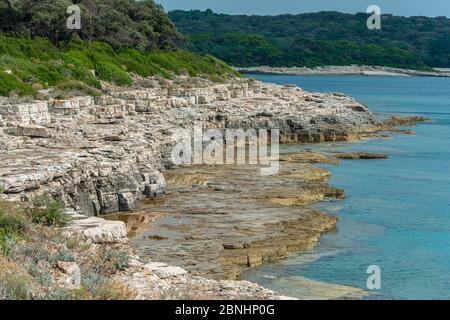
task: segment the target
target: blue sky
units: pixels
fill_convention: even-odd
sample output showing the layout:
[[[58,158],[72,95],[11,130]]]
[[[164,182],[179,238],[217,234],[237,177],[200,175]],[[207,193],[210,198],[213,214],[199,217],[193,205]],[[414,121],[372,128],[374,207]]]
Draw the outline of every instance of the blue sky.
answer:
[[[203,10],[209,8],[216,12],[234,14],[247,14],[270,15],[286,13],[296,14],[297,13],[330,10],[352,13],[359,12],[365,12],[368,6],[374,4],[379,5],[383,13],[392,13],[396,15],[401,15],[410,16],[414,15],[441,16],[445,15],[450,18],[450,0],[346,0],[154,0],[158,3],[162,4],[166,10],[183,9],[187,10],[192,9],[199,9]]]

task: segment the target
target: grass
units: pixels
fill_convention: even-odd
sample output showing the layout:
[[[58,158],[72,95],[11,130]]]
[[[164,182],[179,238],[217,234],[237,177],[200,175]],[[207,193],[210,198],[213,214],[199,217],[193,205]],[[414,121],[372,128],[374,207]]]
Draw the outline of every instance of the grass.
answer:
[[[136,74],[143,77],[158,76],[169,78],[174,74],[206,77],[214,81],[222,81],[229,76],[238,76],[237,72],[223,62],[209,55],[204,56],[194,53],[179,50],[170,52],[143,52],[133,49],[125,49],[115,50],[107,44],[100,42],[90,42],[74,41],[63,49],[56,48],[47,40],[42,38],[33,40],[9,37],[0,35],[0,96],[7,96],[14,92],[21,96],[36,96],[37,92],[36,88],[43,88],[56,87],[60,90],[75,90],[88,94],[102,87],[100,81],[110,82],[120,86],[129,86],[133,85],[132,74]]]

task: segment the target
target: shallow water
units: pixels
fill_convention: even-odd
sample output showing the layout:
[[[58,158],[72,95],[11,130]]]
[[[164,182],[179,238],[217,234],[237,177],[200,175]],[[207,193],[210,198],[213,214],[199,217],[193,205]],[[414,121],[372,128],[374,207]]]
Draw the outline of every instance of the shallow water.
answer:
[[[367,266],[378,265],[381,269],[381,290],[376,290],[377,298],[392,299],[450,299],[450,78],[363,77],[315,76],[250,75],[260,80],[281,84],[294,83],[308,91],[341,92],[351,95],[374,111],[384,114],[415,115],[431,118],[433,122],[420,124],[414,128],[416,135],[396,135],[391,139],[370,140],[356,143],[342,143],[307,146],[313,149],[331,152],[342,151],[362,151],[388,153],[389,160],[343,161],[340,166],[324,166],[334,173],[330,181],[333,186],[346,189],[347,200],[326,202],[315,206],[325,211],[338,216],[340,220],[336,231],[323,236],[319,245],[311,252],[294,256],[281,262],[267,264],[245,273],[245,278],[286,294],[296,295],[299,289],[295,287],[296,281],[285,281],[294,277],[304,277],[314,280],[366,289]],[[306,146],[285,146],[290,152]]]

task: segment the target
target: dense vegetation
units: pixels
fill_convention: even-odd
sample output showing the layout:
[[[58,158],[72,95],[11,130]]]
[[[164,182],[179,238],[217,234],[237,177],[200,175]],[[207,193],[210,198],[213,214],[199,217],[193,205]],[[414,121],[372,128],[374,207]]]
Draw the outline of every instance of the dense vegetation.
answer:
[[[188,36],[186,48],[203,54],[208,53],[236,66],[257,66],[261,65],[282,66],[305,66],[362,64],[417,68],[428,66],[441,67],[450,67],[450,19],[443,17],[432,18],[424,17],[398,17],[390,15],[382,15],[382,30],[369,30],[366,25],[368,15],[363,13],[353,15],[334,12],[324,12],[294,15],[264,16],[236,16],[214,13],[210,10],[204,11],[177,11],[168,14],[182,33]]]
[[[14,92],[22,96],[36,96],[38,90],[53,87],[62,92],[78,92],[95,95],[101,87],[101,80],[121,86],[132,86],[133,73],[143,77],[158,75],[167,78],[175,74],[184,74],[207,77],[215,81],[220,81],[224,78],[237,73],[223,62],[210,55],[202,56],[198,54],[179,50],[178,47],[183,38],[163,10],[151,0],[73,0],[0,0],[0,96],[7,96]],[[72,3],[81,7],[81,30],[71,30],[67,28],[68,8]]]
[[[136,1],[132,0],[0,0],[0,32],[22,37],[33,39],[37,37],[45,37],[49,39],[56,45],[66,44],[74,38],[80,38],[86,40],[98,40],[106,42],[115,48],[129,47],[141,50],[149,50],[160,49],[165,50],[175,48],[183,38],[176,30],[173,24],[162,9],[151,0]],[[69,15],[66,10],[73,4],[78,5],[81,10],[81,30],[69,30],[66,25]]]
[[[72,41],[65,48],[57,48],[47,39],[40,38],[30,40],[0,36],[0,95],[7,96],[13,91],[21,95],[35,95],[37,89],[55,87],[65,90],[74,89],[90,94],[95,93],[95,89],[100,89],[100,79],[121,86],[130,86],[134,83],[130,74],[133,73],[144,77],[158,75],[168,78],[173,74],[188,74],[192,76],[203,76],[218,81],[227,76],[236,74],[235,71],[221,61],[209,55],[201,56],[197,54],[179,50],[173,51],[141,51],[130,48],[114,49],[108,44],[101,42]]]

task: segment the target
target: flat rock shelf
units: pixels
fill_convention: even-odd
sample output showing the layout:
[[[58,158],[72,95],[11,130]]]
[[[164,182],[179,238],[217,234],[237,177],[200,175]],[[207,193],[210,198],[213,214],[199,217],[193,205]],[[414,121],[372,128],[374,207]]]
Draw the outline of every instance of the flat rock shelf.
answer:
[[[238,279],[245,268],[259,265],[265,261],[274,261],[285,257],[291,253],[312,248],[318,241],[321,233],[333,229],[338,221],[335,217],[304,206],[328,198],[342,198],[344,194],[343,190],[334,188],[325,183],[330,173],[323,169],[307,164],[311,155],[305,153],[295,156],[296,161],[284,161],[278,174],[274,176],[260,176],[258,168],[246,165],[212,166],[196,166],[181,168],[166,173],[167,185],[167,194],[164,198],[144,201],[134,213],[122,213],[121,221],[136,220],[133,216],[139,215],[156,218],[145,227],[133,225],[134,233],[130,241],[141,257],[147,257],[153,260],[181,266],[194,274],[206,276],[216,279]]]

